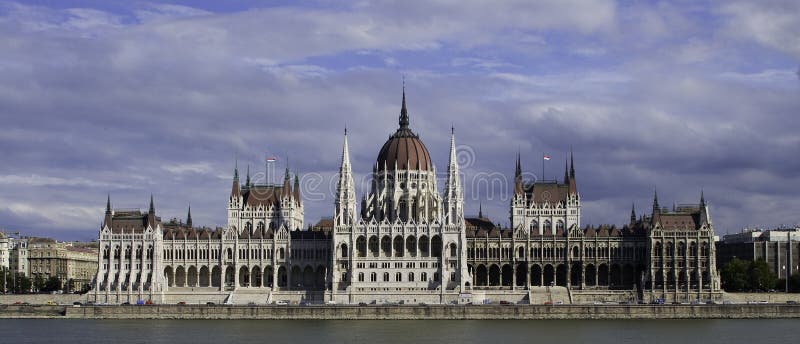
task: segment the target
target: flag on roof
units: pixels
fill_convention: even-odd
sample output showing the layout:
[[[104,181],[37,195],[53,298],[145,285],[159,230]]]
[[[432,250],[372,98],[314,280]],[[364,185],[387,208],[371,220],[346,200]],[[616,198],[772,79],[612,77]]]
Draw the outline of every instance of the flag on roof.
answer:
[[[552,158],[548,155],[544,155],[543,158],[544,160],[548,160],[548,161]]]
[[[267,156],[266,159],[267,162],[273,162],[277,160],[278,159],[274,156]]]

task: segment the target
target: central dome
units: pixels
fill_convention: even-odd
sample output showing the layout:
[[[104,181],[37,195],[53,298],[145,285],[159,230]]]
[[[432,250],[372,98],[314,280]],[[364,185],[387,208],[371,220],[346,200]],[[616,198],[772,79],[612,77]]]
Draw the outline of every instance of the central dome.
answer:
[[[404,91],[403,96],[401,112],[399,122],[400,126],[396,132],[390,137],[382,147],[377,158],[377,168],[379,171],[388,170],[420,170],[429,171],[433,169],[429,152],[417,135],[413,133],[409,127],[409,121],[407,112]]]

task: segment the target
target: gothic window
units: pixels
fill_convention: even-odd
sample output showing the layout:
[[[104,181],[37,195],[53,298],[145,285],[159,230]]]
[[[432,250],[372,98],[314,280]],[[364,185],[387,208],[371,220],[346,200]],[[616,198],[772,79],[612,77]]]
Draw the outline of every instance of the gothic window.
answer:
[[[532,220],[530,224],[530,231],[533,232],[538,233],[538,222],[536,220]]]
[[[551,233],[552,228],[551,223],[549,220],[545,220],[544,224],[544,228],[543,229],[544,233]]]
[[[450,257],[457,257],[457,253],[458,253],[457,247],[455,243],[451,243],[450,246]]]
[[[408,275],[408,281],[410,282],[414,282],[414,274],[413,272],[409,272]]]
[[[565,229],[564,226],[564,222],[560,220],[558,220],[556,226],[557,231],[563,231]]]
[[[383,281],[385,282],[389,282],[389,274],[388,272],[384,272],[383,277]]]
[[[359,272],[358,277],[358,281],[360,282],[364,282],[364,274],[363,272]]]
[[[373,282],[377,282],[377,274],[374,272],[373,271],[370,275],[370,281]]]
[[[408,221],[408,208],[407,204],[405,200],[400,200],[399,205],[399,209],[400,217],[401,221],[405,222]]]
[[[398,272],[397,272],[395,277],[396,281],[397,282],[401,282],[402,280],[402,273]]]
[[[423,282],[427,282],[427,274],[426,272],[422,272],[421,275],[420,281]]]
[[[347,258],[348,256],[348,248],[346,244],[342,244],[341,249],[341,258]]]

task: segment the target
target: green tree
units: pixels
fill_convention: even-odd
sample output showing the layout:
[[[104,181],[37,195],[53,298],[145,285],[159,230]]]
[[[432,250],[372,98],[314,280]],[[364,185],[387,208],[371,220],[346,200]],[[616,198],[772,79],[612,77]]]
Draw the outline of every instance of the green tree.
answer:
[[[74,292],[73,286],[75,285],[75,281],[73,278],[69,278],[64,288],[64,289],[66,293],[70,293]]]
[[[10,292],[13,277],[11,272],[7,268],[4,268],[0,269],[0,282],[0,292]]]
[[[36,275],[33,280],[33,290],[34,292],[38,292],[42,291],[45,286],[45,281],[41,274],[36,274]]]
[[[42,291],[49,292],[60,290],[62,286],[61,280],[58,277],[54,276],[50,276],[45,282],[43,288],[41,288]]]
[[[795,293],[800,292],[800,273],[796,273],[791,276],[790,275],[789,284],[789,291]]]
[[[14,293],[26,293],[31,291],[32,285],[31,279],[19,273],[16,273],[16,279],[13,286],[14,290]]]
[[[749,286],[748,271],[749,263],[743,260],[736,258],[734,258],[724,266],[723,266],[720,272],[723,289],[729,292],[741,291],[745,289]]]
[[[748,281],[751,289],[761,291],[765,291],[775,287],[777,280],[777,276],[772,272],[767,263],[764,260],[760,259],[750,263],[748,269]]]

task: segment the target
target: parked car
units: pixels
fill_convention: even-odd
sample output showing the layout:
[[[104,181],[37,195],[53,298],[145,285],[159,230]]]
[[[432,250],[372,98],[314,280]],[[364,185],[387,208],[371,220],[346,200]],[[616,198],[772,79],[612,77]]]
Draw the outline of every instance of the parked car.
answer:
[[[79,307],[83,305],[80,301],[75,301],[74,303],[73,301],[73,306],[77,306]],[[88,305],[88,302],[87,303]]]
[[[249,301],[247,305],[250,306],[256,306],[256,303],[251,301],[250,303]]]
[[[176,304],[178,305],[186,305],[186,302],[185,301],[181,301]]]
[[[122,303],[121,304],[121,305],[126,306],[132,305],[131,304],[131,303],[127,301]]]
[[[511,305],[511,302],[504,300],[502,300],[498,302],[500,303],[498,304],[503,305]]]
[[[205,305],[209,306],[213,306],[216,304],[213,302],[209,302],[211,301],[205,303],[207,304]]]
[[[794,300],[790,300],[786,302],[786,304],[793,305],[797,305],[798,303],[798,302]]]
[[[286,300],[278,300],[273,304],[278,305],[289,305],[289,302]]]

